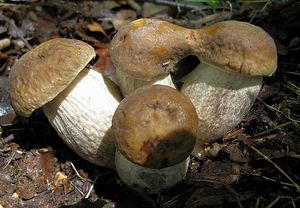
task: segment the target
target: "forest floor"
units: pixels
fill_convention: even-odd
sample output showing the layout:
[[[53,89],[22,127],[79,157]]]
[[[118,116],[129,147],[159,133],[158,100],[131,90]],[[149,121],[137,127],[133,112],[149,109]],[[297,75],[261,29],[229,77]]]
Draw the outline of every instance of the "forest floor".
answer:
[[[129,0],[125,1],[96,1],[28,0],[26,1],[0,1],[0,152],[0,208],[23,207],[91,207],[150,208],[159,207],[163,208],[230,207],[297,207],[300,203],[300,55],[300,2],[296,1],[258,1],[231,1],[226,3],[215,1],[170,1],[166,0],[140,1]],[[169,190],[163,191],[156,195],[148,195],[133,191],[123,184],[114,170],[96,166],[82,159],[66,146],[56,133],[41,110],[37,110],[28,120],[15,115],[9,104],[8,91],[8,75],[13,64],[25,53],[42,42],[55,37],[65,37],[83,40],[95,48],[97,56],[92,68],[104,73],[113,70],[109,55],[109,43],[120,26],[141,17],[162,19],[185,27],[196,28],[231,19],[250,22],[261,27],[271,35],[275,41],[278,52],[278,67],[274,76],[265,78],[262,89],[251,110],[240,124],[231,132],[211,145],[210,154],[201,159],[192,158],[187,175],[183,181]]]

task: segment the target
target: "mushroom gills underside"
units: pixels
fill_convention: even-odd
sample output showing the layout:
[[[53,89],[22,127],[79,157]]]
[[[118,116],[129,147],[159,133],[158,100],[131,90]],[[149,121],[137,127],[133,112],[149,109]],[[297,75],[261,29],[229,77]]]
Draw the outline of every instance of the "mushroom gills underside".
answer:
[[[114,166],[114,158],[115,148],[112,130],[111,129],[111,120],[121,98],[116,88],[114,88],[113,83],[107,80],[99,73],[93,70],[84,69],[80,73],[70,85],[53,100],[45,105],[43,109],[49,121],[59,135],[67,145],[83,158],[97,165],[113,168]]]
[[[183,92],[190,98],[196,109],[199,119],[198,138],[193,153],[193,155],[200,157],[203,152],[205,144],[217,140],[241,122],[244,117],[249,111],[253,104],[259,92],[262,85],[262,77],[259,76],[253,77],[248,76],[237,73],[229,73],[203,63],[202,63],[182,79],[183,84],[181,90]]]

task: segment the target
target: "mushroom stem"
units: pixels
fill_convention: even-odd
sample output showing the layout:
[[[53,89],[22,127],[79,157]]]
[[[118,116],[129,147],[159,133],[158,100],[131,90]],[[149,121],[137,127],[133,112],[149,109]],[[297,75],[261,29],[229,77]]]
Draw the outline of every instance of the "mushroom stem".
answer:
[[[69,147],[85,159],[95,164],[112,168],[114,167],[114,158],[115,148],[113,135],[111,129],[111,120],[121,98],[113,84],[113,83],[106,79],[99,73],[93,70],[83,69],[78,75],[74,81],[56,97],[50,102],[43,106],[43,109],[48,119],[59,135]]]
[[[143,86],[151,85],[155,84],[159,84],[172,87],[173,88],[175,88],[175,86],[172,80],[171,75],[166,76],[166,77],[154,80],[148,81],[134,78],[134,77],[127,74],[120,70],[116,70],[116,73],[119,85],[123,96],[125,97],[136,89],[137,89]]]
[[[200,157],[203,150],[204,143],[209,143],[221,137],[241,122],[245,115],[249,111],[259,92],[262,84],[262,76],[257,76],[253,77],[241,74],[226,72],[214,67],[202,63],[182,79],[183,84],[181,90],[190,98],[196,109],[199,119],[198,124],[199,128],[198,137],[193,153],[196,156]]]
[[[116,171],[117,171],[119,176],[123,182],[137,190],[141,192],[145,192],[151,194],[155,194],[162,190],[167,189],[173,186],[184,178],[187,172],[190,159],[189,157],[185,160],[179,163],[169,167],[158,169],[154,169],[141,166],[130,161],[117,150],[115,156]]]

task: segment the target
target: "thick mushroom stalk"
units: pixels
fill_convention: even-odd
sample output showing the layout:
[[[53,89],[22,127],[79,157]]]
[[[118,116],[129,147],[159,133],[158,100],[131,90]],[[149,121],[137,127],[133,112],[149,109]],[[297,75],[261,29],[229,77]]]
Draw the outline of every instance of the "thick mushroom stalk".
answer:
[[[208,65],[201,63],[198,67],[182,79],[183,84],[181,90],[190,98],[196,109],[199,120],[198,135],[193,154],[199,157],[204,153],[203,145],[213,141],[222,136],[238,124],[239,124],[244,117],[249,111],[260,90],[262,82],[262,77],[258,76],[251,77],[251,76],[235,73],[229,73]]]
[[[147,78],[148,82],[153,79],[155,80],[162,75],[166,76],[171,73],[176,73],[174,66],[183,58],[192,55],[198,57],[202,64],[181,80],[175,80],[184,83],[183,90],[191,99],[199,113],[199,137],[197,141],[197,146],[216,140],[240,122],[245,114],[250,108],[256,97],[262,83],[262,77],[272,75],[277,68],[277,57],[276,48],[273,40],[265,31],[258,27],[245,22],[231,21],[220,22],[200,29],[187,29],[164,21],[151,19],[139,19],[121,28],[114,38],[111,45],[111,56],[116,69],[130,77],[136,82]],[[197,147],[193,153],[197,154]],[[207,95],[211,97],[202,97]]]
[[[81,41],[62,38],[57,38],[45,42],[25,54],[14,65],[10,74],[10,95],[11,103],[16,113],[22,116],[29,117],[35,109],[43,107],[46,115],[52,125],[68,146],[85,159],[93,163],[103,166],[110,167],[114,167],[114,155],[115,149],[113,141],[114,139],[110,129],[111,121],[114,112],[118,105],[121,98],[113,84],[103,78],[102,75],[92,70],[84,69],[85,67],[95,55],[94,49],[89,45]]]
[[[43,109],[48,119],[59,135],[67,145],[83,158],[93,163],[103,166],[113,168],[115,164],[112,162],[114,159],[115,148],[113,136],[111,128],[111,121],[114,113],[118,105],[119,105],[120,97],[115,87],[111,81],[105,78],[99,73],[93,70],[84,69],[79,73],[74,81],[64,90],[50,102],[43,106]]]
[[[122,181],[134,189],[149,193],[156,193],[164,189],[170,188],[183,179],[187,171],[189,160],[189,155],[194,147],[198,120],[196,111],[190,100],[183,94],[170,87],[158,85],[153,85],[140,88],[122,100],[113,117],[113,129],[115,136],[117,150],[115,159],[116,169]]]

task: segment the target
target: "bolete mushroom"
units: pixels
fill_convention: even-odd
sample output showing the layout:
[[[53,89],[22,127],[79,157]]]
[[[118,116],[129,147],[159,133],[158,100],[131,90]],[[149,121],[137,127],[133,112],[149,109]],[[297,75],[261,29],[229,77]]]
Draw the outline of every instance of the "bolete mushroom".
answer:
[[[198,121],[197,114],[193,105],[189,99],[182,93],[171,87],[159,85],[152,85],[143,87],[137,90],[122,100],[113,117],[113,131],[115,135],[116,149],[115,165],[121,180],[134,189],[150,193],[157,193],[163,189],[167,189],[183,179],[187,171],[189,160],[189,155],[193,149],[195,142]]]
[[[201,61],[201,65],[178,81],[183,82],[182,91],[190,97],[197,110],[199,118],[199,133],[194,154],[198,155],[203,144],[217,139],[236,126],[250,109],[262,85],[262,77],[272,75],[277,68],[277,57],[276,48],[273,40],[265,31],[258,27],[248,23],[236,21],[224,21],[199,29],[188,29],[164,21],[152,19],[139,19],[120,29],[113,39],[111,46],[111,56],[116,69],[122,91],[127,93],[134,90],[131,86],[142,86],[166,77],[171,73],[176,73],[174,66],[185,57],[193,55]]]
[[[57,38],[45,42],[23,55],[14,65],[10,74],[10,97],[12,105],[17,114],[26,117],[30,116],[35,109],[42,107],[51,124],[66,144],[82,157],[87,160],[98,165],[109,167],[114,167],[114,156],[115,148],[112,134],[110,129],[112,116],[121,99],[113,83],[106,79],[99,73],[93,70],[85,68],[86,66],[95,55],[94,49],[88,44],[78,40],[61,38]]]

